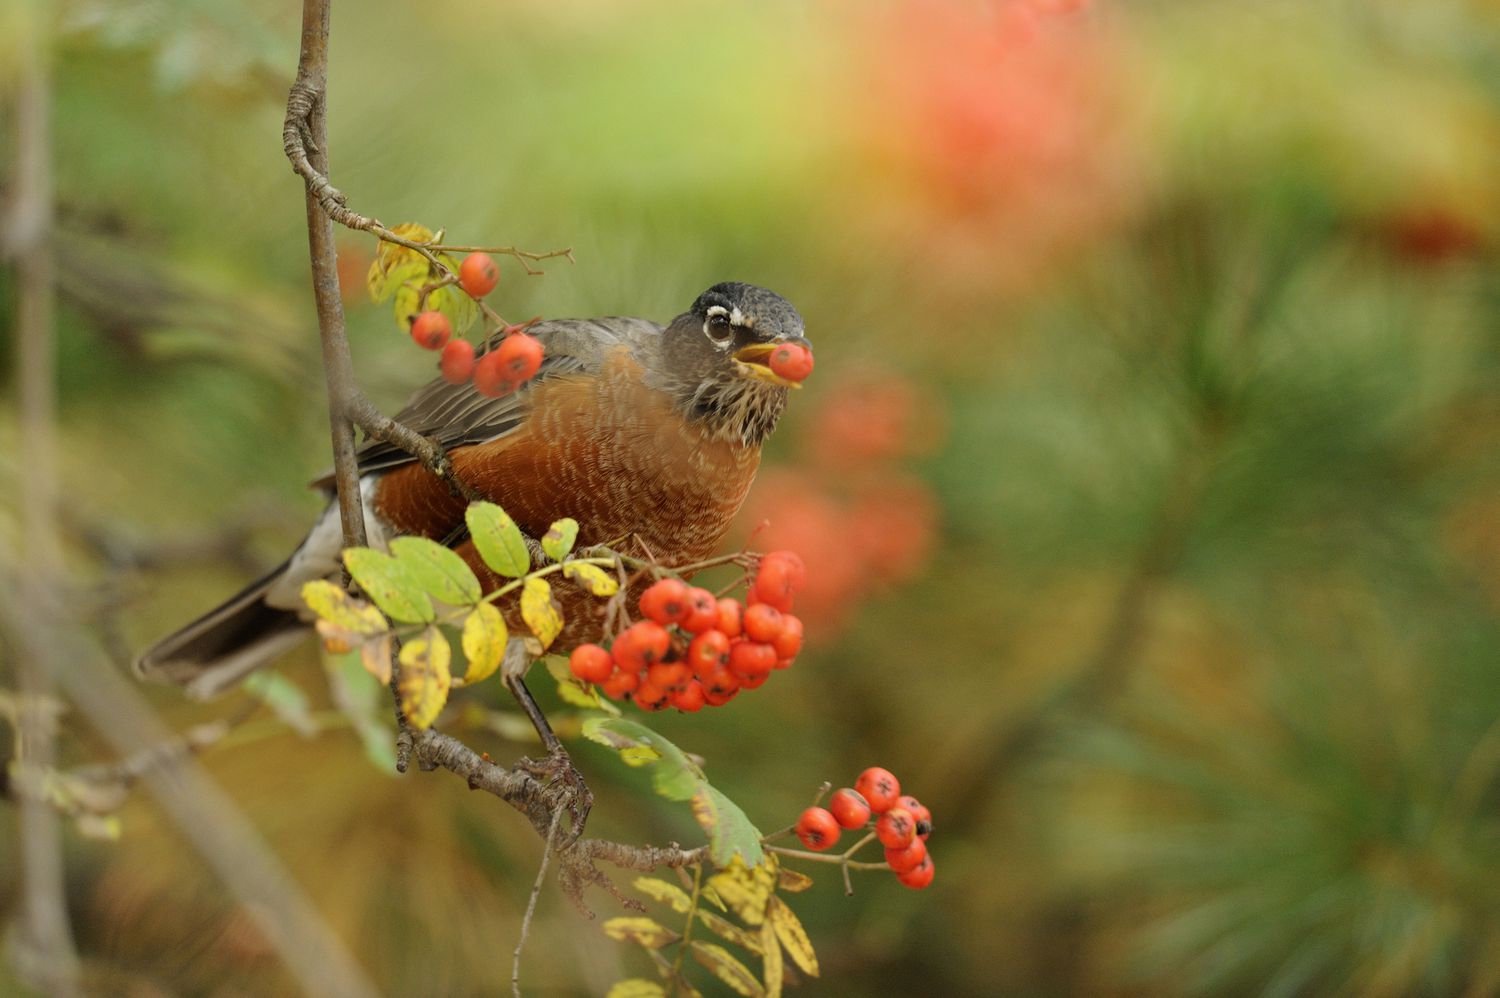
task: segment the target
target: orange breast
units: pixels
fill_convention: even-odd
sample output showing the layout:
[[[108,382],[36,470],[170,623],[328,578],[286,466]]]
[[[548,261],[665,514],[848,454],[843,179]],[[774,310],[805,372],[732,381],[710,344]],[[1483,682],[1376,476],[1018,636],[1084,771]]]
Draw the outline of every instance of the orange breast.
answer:
[[[641,385],[640,370],[623,348],[610,358],[601,376],[565,376],[541,381],[532,390],[532,406],[527,420],[513,432],[492,442],[455,449],[451,455],[456,472],[487,498],[501,505],[531,537],[540,537],[557,517],[572,516],[580,525],[578,545],[607,542],[634,533],[665,563],[683,563],[709,557],[721,542],[752,483],[759,461],[759,448],[704,438],[697,428],[685,422],[664,396]],[[374,499],[375,511],[396,530],[441,540],[462,524],[464,504],[423,467],[413,464],[388,472],[378,484]],[[489,588],[495,581],[482,567],[469,544],[459,548]],[[575,587],[559,584],[559,594]]]

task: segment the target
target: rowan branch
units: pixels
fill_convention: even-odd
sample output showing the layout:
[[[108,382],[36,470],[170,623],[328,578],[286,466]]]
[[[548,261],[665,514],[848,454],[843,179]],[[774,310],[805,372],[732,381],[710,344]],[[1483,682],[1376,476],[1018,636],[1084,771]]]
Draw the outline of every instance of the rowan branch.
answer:
[[[344,322],[332,230],[334,222],[417,251],[445,277],[452,275],[438,253],[468,249],[439,243],[423,244],[395,234],[378,221],[349,209],[346,197],[328,179],[325,109],[329,19],[328,0],[305,0],[302,45],[296,80],[289,94],[283,135],[285,152],[294,169],[305,181],[310,254],[331,424],[336,488],[346,548],[366,543],[353,434],[356,425],[370,437],[401,447],[472,500],[480,497],[455,477],[442,446],[381,413],[357,388]],[[470,788],[492,794],[524,815],[558,861],[560,886],[583,913],[593,918],[582,897],[588,886],[598,885],[629,908],[644,909],[640,902],[625,895],[596,865],[600,859],[622,868],[643,871],[702,863],[708,856],[707,848],[636,846],[601,840],[575,838],[582,829],[573,827],[562,839],[567,845],[553,846],[561,811],[567,808],[569,789],[562,781],[543,782],[522,766],[505,769],[449,734],[408,726],[401,711],[395,669],[392,684],[397,721],[397,769],[404,772],[414,758],[422,771],[444,768],[465,779]],[[534,273],[527,261],[571,256],[569,249],[536,254],[511,247],[490,247],[485,250],[513,256]]]
[[[522,813],[545,842],[550,836],[558,812],[566,806],[563,788],[543,783],[523,769],[501,767],[452,736],[429,729],[409,729],[405,736],[419,768],[427,772],[441,767],[465,779],[470,789],[487,791]],[[580,839],[556,850],[561,887],[582,913],[591,918],[594,914],[583,901],[584,890],[591,885],[600,886],[628,907],[643,910],[639,902],[627,896],[594,864],[602,859],[620,868],[648,872],[661,867],[677,868],[701,862],[709,856],[707,846],[686,850],[676,846],[635,846],[601,839]]]

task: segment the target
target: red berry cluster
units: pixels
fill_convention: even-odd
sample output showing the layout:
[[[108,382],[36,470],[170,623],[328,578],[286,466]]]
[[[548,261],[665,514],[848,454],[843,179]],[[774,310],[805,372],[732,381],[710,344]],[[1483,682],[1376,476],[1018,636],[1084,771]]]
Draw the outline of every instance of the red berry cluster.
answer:
[[[499,343],[487,352],[477,355],[473,343],[461,338],[453,339],[452,324],[442,312],[431,310],[418,314],[412,322],[411,337],[423,349],[442,351],[439,366],[442,377],[451,384],[463,384],[471,380],[480,394],[491,397],[500,397],[511,393],[536,374],[541,365],[544,350],[540,341],[523,331],[529,323],[507,326]],[[468,255],[459,267],[458,284],[471,297],[478,300],[494,289],[499,279],[499,268],[488,254],[477,252]]]
[[[596,644],[580,645],[569,658],[572,675],[586,682],[598,684],[603,694],[613,699],[628,698],[643,710],[656,711],[669,707],[688,712],[728,703],[743,689],[758,689],[774,670],[789,667],[802,647],[803,631],[801,620],[789,612],[795,594],[805,581],[805,567],[795,552],[781,551],[765,554],[749,586],[748,605],[732,597],[716,598],[713,593],[674,578],[659,579],[640,596],[639,609],[644,619],[622,630],[608,650]]]
[[[931,884],[936,870],[925,844],[933,829],[930,810],[914,797],[902,794],[898,779],[886,769],[871,766],[858,777],[854,788],[843,788],[832,794],[828,808],[814,806],[803,812],[796,825],[797,836],[808,848],[815,851],[826,850],[836,843],[842,831],[872,827],[876,837],[884,847],[886,861],[903,885],[920,891]]]

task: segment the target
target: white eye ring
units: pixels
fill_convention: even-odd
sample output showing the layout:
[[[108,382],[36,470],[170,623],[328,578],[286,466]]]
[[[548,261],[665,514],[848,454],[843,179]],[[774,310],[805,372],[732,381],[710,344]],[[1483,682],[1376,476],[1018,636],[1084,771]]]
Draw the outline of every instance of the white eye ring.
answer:
[[[733,327],[727,310],[720,306],[712,306],[708,311],[708,317],[704,324],[703,328],[706,335],[720,345],[726,345],[733,337]]]

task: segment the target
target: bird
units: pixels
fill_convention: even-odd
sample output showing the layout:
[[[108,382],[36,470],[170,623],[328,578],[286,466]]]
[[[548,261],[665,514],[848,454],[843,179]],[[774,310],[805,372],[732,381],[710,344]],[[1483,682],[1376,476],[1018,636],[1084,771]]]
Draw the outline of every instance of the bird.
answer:
[[[577,520],[579,548],[630,537],[664,565],[685,565],[708,558],[723,541],[754,480],[763,446],[786,408],[791,389],[801,386],[771,371],[768,357],[783,343],[811,348],[801,315],[783,296],[750,283],[726,282],[712,285],[666,326],[641,318],[554,319],[528,329],[545,347],[537,375],[511,395],[487,398],[472,386],[436,379],[417,391],[395,419],[445,448],[455,476],[510,514],[540,558],[539,540],[559,516]],[[299,596],[306,581],[340,578],[342,532],[330,474],[314,483],[330,496],[329,505],[288,559],[213,609],[148,647],[133,662],[142,678],[182,685],[195,699],[215,696],[283,654],[312,632],[313,616]],[[502,582],[482,561],[463,527],[467,502],[424,465],[393,444],[370,440],[356,453],[369,543],[379,549],[399,535],[421,536],[449,545],[470,565],[487,592]],[[579,594],[563,608],[566,625],[556,647],[604,639],[602,618]],[[518,676],[510,685],[551,750],[559,748]]]

